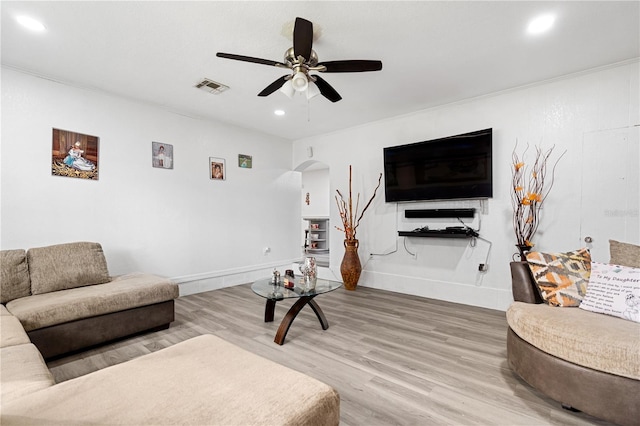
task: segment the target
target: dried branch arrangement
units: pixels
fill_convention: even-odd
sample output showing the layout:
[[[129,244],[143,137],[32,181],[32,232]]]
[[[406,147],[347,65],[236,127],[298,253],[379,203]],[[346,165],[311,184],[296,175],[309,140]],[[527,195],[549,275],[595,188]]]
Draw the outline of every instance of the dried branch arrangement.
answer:
[[[337,189],[336,201],[342,222],[342,228],[337,226],[335,228],[345,233],[345,240],[355,240],[357,229],[364,214],[371,204],[376,195],[377,191],[381,184],[382,173],[380,173],[377,185],[372,196],[364,207],[359,216],[358,214],[360,195],[358,192],[355,205],[355,209],[353,205],[352,192],[352,167],[350,164],[349,169],[349,186],[348,201],[344,199],[344,197],[341,192]]]
[[[534,161],[530,167],[523,161],[529,148],[528,144],[520,159],[517,153],[517,142],[512,155],[512,179],[511,198],[513,209],[513,225],[517,240],[517,245],[524,248],[529,249],[534,245],[531,241],[537,230],[540,222],[540,210],[554,183],[555,169],[559,161],[566,152],[566,150],[556,159],[551,170],[550,181],[547,181],[548,164],[555,146],[545,151],[536,146]]]

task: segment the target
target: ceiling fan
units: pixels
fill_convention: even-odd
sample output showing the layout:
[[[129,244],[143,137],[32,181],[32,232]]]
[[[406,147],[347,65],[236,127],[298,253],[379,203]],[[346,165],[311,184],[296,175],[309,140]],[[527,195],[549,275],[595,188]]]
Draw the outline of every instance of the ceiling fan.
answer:
[[[258,96],[267,96],[280,89],[291,98],[295,92],[302,92],[307,91],[308,98],[320,93],[332,102],[336,102],[342,99],[336,90],[319,75],[311,75],[310,71],[319,72],[336,73],[378,71],[382,69],[382,62],[378,60],[346,60],[330,61],[319,63],[317,53],[312,49],[313,35],[313,22],[298,17],[295,21],[293,36],[293,47],[289,48],[285,53],[283,62],[219,52],[215,55],[218,57],[291,69],[292,73],[279,78],[260,92]]]

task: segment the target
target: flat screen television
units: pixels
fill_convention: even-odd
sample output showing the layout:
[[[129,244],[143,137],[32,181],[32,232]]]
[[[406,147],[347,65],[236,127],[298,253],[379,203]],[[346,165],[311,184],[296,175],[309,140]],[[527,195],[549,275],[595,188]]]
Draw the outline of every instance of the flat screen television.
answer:
[[[384,148],[385,198],[386,202],[401,202],[435,200],[492,198],[492,128],[468,133],[421,142]]]

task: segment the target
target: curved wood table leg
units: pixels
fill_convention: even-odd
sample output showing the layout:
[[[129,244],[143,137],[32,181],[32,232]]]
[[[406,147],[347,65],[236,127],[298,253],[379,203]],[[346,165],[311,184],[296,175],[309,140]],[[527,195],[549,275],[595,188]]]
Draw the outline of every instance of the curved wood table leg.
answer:
[[[273,322],[274,318],[274,312],[276,304],[276,300],[271,299],[267,299],[266,302],[264,318],[265,323],[266,322]]]
[[[302,296],[293,304],[283,319],[278,329],[275,337],[274,342],[280,345],[284,343],[285,338],[292,323],[300,311],[314,296]]]
[[[304,306],[308,304],[312,308],[319,320],[323,330],[328,329],[329,325],[323,312],[318,305],[313,299],[315,295],[311,296],[301,296],[289,310],[283,319],[277,331],[274,342],[280,345],[284,343],[285,338],[292,323]]]
[[[329,329],[329,325],[327,320],[323,312],[317,303],[312,299],[311,298],[308,302],[309,306],[312,308],[319,320],[321,324],[323,330]]]

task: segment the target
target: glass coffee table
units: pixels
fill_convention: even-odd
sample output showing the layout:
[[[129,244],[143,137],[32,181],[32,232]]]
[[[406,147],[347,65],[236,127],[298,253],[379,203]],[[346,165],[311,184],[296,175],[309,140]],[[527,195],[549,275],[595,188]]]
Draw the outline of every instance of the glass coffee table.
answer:
[[[270,277],[256,281],[252,284],[251,288],[254,293],[265,298],[266,302],[264,320],[266,322],[273,322],[276,302],[280,300],[296,298],[298,299],[291,307],[284,317],[276,333],[274,342],[280,345],[283,344],[287,333],[293,321],[304,306],[309,305],[315,313],[319,320],[323,330],[328,329],[329,325],[323,312],[314,299],[318,295],[330,292],[342,286],[340,282],[318,279],[314,290],[305,292],[299,287],[288,289],[282,286],[282,283],[276,286],[272,285]]]

